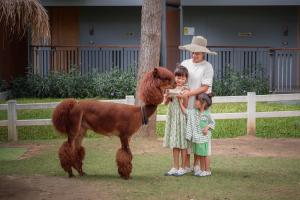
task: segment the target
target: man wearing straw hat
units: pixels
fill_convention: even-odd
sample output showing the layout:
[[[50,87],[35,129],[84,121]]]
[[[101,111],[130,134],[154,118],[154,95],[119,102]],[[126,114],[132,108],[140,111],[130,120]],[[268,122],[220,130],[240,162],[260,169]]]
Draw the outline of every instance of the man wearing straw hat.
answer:
[[[217,55],[217,53],[210,51],[207,47],[207,41],[204,37],[200,36],[194,36],[192,40],[191,44],[184,45],[179,47],[180,50],[186,50],[191,52],[191,59],[184,60],[181,65],[187,68],[189,73],[188,85],[190,89],[189,91],[184,91],[182,97],[189,97],[188,108],[191,112],[188,112],[187,121],[187,135],[191,135],[193,131],[197,130],[197,126],[199,126],[197,113],[195,107],[195,96],[201,93],[211,93],[212,91],[213,75],[214,73],[212,65],[207,61],[205,59],[205,54]],[[197,175],[203,174],[200,169],[199,163],[194,163],[194,174]],[[193,170],[189,166],[191,165],[189,160],[190,156],[188,154],[188,158],[186,160],[186,172]],[[209,139],[209,155],[211,155],[211,139]],[[210,171],[205,175],[211,175]],[[209,163],[209,159],[207,162]],[[211,136],[208,137],[211,138]]]

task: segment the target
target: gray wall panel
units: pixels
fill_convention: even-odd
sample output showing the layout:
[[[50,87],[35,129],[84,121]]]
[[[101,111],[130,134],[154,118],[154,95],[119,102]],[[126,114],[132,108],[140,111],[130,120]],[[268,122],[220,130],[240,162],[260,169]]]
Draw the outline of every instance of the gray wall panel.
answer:
[[[80,10],[80,44],[85,45],[89,44],[104,45],[139,45],[140,41],[141,15],[141,7],[82,7]],[[90,29],[94,28],[94,33],[92,36],[90,33]]]
[[[239,45],[260,46],[283,47],[297,47],[297,12],[296,8],[290,7],[213,7],[183,7],[183,27],[195,27],[195,35],[203,35],[208,39],[209,45]],[[182,44],[190,43],[192,36],[186,36],[182,35]],[[244,37],[238,36],[238,33],[248,33],[248,32],[252,33],[252,37]],[[288,35],[284,36],[284,30],[288,27]],[[287,41],[287,45],[282,44]]]

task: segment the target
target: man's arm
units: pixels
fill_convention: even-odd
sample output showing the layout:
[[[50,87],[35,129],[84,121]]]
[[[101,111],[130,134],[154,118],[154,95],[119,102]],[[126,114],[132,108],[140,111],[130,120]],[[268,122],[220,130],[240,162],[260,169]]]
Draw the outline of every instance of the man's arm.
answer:
[[[183,93],[182,97],[185,98],[190,96],[194,96],[199,94],[202,93],[206,92],[208,90],[208,86],[206,85],[202,85],[202,86],[196,89],[192,90],[187,90],[183,91]]]

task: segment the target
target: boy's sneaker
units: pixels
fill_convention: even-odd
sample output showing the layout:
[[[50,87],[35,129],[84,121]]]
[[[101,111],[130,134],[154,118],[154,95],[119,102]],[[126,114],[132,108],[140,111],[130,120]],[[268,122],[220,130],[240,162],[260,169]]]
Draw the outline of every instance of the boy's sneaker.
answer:
[[[194,176],[200,176],[202,172],[200,169],[200,171],[194,172]]]
[[[181,176],[185,174],[186,173],[188,173],[184,170],[186,169],[180,168],[179,169],[176,174],[173,175],[176,176]]]
[[[171,168],[166,174],[165,172],[165,176],[172,176],[176,174],[177,174],[178,170],[175,168]]]
[[[195,176],[205,177],[206,176],[211,176],[211,172],[209,171],[203,171],[200,173],[195,174]]]
[[[198,174],[198,175],[202,173],[202,172],[199,165],[195,165],[197,166],[194,166],[194,170],[192,171],[194,171],[194,175],[197,176],[196,174]]]

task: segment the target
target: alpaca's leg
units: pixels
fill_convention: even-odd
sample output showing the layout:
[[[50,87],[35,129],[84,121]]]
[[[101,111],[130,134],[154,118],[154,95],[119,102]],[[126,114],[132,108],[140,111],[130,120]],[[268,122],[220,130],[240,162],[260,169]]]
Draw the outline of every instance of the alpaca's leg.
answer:
[[[85,137],[86,129],[81,128],[75,138],[75,144],[74,161],[73,165],[74,167],[78,172],[80,176],[86,175],[85,174],[82,168],[83,162],[82,162],[85,156],[85,150],[83,146],[81,146],[84,135]]]
[[[124,150],[126,149],[120,148],[117,153],[116,158],[117,163],[118,167],[118,172],[121,177],[125,179],[129,179],[132,169],[132,165],[131,163],[132,159],[132,155],[130,149]]]
[[[61,167],[68,173],[69,177],[73,177],[74,175],[72,171],[72,150],[71,146],[68,142],[64,142],[60,148],[59,151],[59,156]]]
[[[127,137],[120,137],[121,142],[122,146],[117,152],[116,156],[116,160],[118,168],[118,172],[121,177],[125,179],[129,179],[132,169],[132,162],[131,164],[132,159],[132,155],[131,151],[129,147],[129,138]]]
[[[84,147],[80,146],[76,151],[76,160],[74,161],[75,163],[74,162],[74,167],[78,172],[80,176],[86,175],[86,174],[83,170],[82,168],[83,164],[83,162],[82,162],[85,156],[85,151]]]

